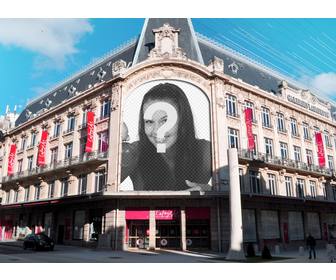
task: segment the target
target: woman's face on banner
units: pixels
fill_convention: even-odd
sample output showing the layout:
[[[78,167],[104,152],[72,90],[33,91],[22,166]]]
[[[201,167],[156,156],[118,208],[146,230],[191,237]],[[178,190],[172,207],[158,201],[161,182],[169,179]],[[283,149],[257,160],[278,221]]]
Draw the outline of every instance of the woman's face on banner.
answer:
[[[150,141],[156,148],[158,143],[163,143],[166,145],[166,149],[168,149],[177,142],[178,129],[179,117],[177,114],[177,120],[173,127],[169,130],[165,131],[163,140],[158,138],[158,130],[168,121],[168,116],[167,112],[163,109],[162,110],[158,109],[154,113],[151,120],[144,120],[145,133]],[[178,109],[175,103],[168,99],[159,100],[153,99],[149,99],[143,106],[143,113],[152,105],[158,102],[166,102],[173,106],[178,113]]]

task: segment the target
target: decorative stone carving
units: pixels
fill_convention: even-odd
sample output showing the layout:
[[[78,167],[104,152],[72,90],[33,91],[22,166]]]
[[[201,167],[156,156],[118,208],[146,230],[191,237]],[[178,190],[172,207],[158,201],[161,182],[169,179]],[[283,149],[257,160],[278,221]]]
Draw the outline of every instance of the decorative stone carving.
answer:
[[[217,72],[224,73],[224,61],[221,59],[215,56],[214,57],[210,62],[207,68],[209,69],[209,71],[213,72]]]
[[[115,84],[117,85],[113,85],[112,88],[111,106],[111,108],[112,112],[113,111],[117,109],[119,106],[119,100],[120,88],[119,84]]]
[[[152,29],[155,37],[155,47],[150,51],[149,56],[150,59],[165,58],[173,58],[186,59],[186,55],[184,51],[178,45],[178,35],[180,30],[173,27],[166,23],[161,27],[157,29]]]
[[[50,126],[48,122],[44,120],[41,125],[41,128],[44,129],[48,129]]]
[[[125,61],[120,59],[121,60],[118,60],[112,64],[112,76],[114,77],[122,74],[126,71],[127,67],[127,65]]]

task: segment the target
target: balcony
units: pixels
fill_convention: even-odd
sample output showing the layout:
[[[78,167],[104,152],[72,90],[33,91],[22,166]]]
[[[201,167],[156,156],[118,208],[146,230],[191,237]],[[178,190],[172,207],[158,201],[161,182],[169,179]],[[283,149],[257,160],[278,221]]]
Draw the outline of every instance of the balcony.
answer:
[[[26,170],[12,174],[14,175],[4,176],[2,179],[2,183],[12,182],[18,180],[27,179],[28,177],[32,177],[37,176],[51,172],[53,172],[68,168],[68,167],[73,166],[85,164],[92,162],[98,161],[107,160],[107,152],[100,153],[97,151],[90,153],[86,153],[83,155],[69,158],[65,160],[57,161],[51,163],[40,167],[36,167],[31,170]]]
[[[240,116],[239,114],[235,112],[231,112],[227,111],[227,116],[235,118],[238,118],[239,120]]]
[[[300,162],[290,159],[283,159],[278,157],[272,156],[262,153],[253,154],[251,151],[245,150],[238,150],[238,158],[242,161],[252,161],[257,164],[264,165],[271,165],[276,168],[280,169],[284,169],[293,170],[305,173],[313,173],[319,176],[326,176],[331,177],[336,175],[332,170],[311,164],[303,163],[305,162]]]
[[[78,130],[81,130],[87,128],[87,123],[84,123],[78,126]]]
[[[101,116],[96,118],[95,122],[97,123],[107,120],[109,120],[110,116],[110,114],[106,114],[108,115],[103,115]]]
[[[67,130],[63,132],[63,136],[70,134],[74,132],[74,128],[69,128],[71,129],[67,129]]]
[[[280,133],[287,134],[287,129],[285,128],[280,128],[278,127],[277,131]]]

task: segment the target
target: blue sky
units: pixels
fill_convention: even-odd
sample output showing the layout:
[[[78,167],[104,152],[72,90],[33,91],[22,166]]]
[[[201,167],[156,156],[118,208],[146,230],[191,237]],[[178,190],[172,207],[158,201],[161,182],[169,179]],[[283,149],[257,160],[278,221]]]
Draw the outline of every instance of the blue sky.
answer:
[[[13,109],[15,104],[20,112],[29,101],[36,98],[47,91],[60,82],[103,55],[140,34],[144,19],[10,19],[0,19],[0,114],[4,113],[7,103]],[[196,18],[192,20],[196,31],[214,40],[246,55],[284,75],[304,83],[309,88],[320,95],[336,100],[336,19],[236,19]]]

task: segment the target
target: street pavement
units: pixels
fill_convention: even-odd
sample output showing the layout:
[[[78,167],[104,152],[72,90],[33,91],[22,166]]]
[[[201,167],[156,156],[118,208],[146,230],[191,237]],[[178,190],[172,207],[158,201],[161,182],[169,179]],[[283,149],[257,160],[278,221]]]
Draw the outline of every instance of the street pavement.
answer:
[[[113,251],[109,249],[97,249],[60,245],[56,245],[54,251],[43,251],[23,250],[21,241],[7,241],[5,242],[0,242],[0,263],[229,263],[225,258],[225,254],[214,252],[198,252],[170,250],[162,250],[150,251],[139,249],[132,249],[125,251]],[[281,263],[331,263],[331,258],[326,249],[317,249],[317,259],[308,260],[308,251],[292,251],[280,252],[276,255],[273,253],[274,259],[264,262]],[[259,259],[255,262],[263,262],[263,260]]]

